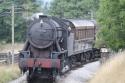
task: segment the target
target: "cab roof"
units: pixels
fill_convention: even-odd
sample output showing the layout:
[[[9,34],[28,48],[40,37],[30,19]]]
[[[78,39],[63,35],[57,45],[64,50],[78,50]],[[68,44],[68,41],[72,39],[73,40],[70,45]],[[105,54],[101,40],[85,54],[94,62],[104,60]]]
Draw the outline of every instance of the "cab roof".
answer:
[[[67,21],[71,21],[69,22],[75,26],[73,27],[80,27],[91,26],[95,26],[96,22],[95,24],[95,21],[89,20],[76,20],[70,19]]]

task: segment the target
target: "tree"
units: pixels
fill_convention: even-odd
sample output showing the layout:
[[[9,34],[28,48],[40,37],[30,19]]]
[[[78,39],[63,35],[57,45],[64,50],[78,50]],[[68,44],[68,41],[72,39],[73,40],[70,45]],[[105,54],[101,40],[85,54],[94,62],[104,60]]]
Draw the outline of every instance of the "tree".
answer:
[[[93,13],[95,17],[95,13],[98,8],[98,4],[99,0],[54,0],[51,4],[49,12],[50,15],[61,17],[70,18],[90,18],[92,14]]]
[[[25,35],[27,29],[26,24],[26,20],[28,19],[25,19],[29,17],[34,13],[40,11],[40,6],[37,2],[36,0],[4,0],[4,1],[0,3],[0,24],[1,22],[0,27],[0,42],[11,42],[11,9],[12,1],[15,5],[15,12],[20,12],[18,13],[19,14],[15,13],[15,40],[19,42],[24,41],[26,36],[25,37],[26,33]]]
[[[125,47],[125,35],[124,37],[125,33],[125,1],[123,0],[100,0],[100,7],[97,14],[98,14],[98,23],[100,24],[101,28],[100,32],[98,34],[98,39],[100,39],[104,41],[105,45],[115,51],[118,51],[120,49],[124,49]]]

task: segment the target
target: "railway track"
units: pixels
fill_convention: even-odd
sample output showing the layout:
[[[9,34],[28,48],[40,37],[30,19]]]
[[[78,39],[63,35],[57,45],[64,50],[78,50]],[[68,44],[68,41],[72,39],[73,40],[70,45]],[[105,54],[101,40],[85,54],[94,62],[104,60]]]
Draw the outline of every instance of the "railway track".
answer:
[[[80,66],[79,67],[77,66],[76,68],[75,67],[70,72],[68,72],[57,79],[55,83],[63,83],[64,80],[65,80],[65,82],[64,83],[66,83],[66,79],[69,78],[71,79],[70,75],[75,72],[74,71],[77,71],[78,72],[80,70],[80,71],[83,72],[81,71],[82,67],[84,72],[86,68],[87,69],[87,71],[90,71],[90,74],[93,72],[94,69],[96,69],[94,68],[94,69],[92,69],[94,67],[95,64],[95,67],[97,67],[99,65],[99,61],[91,62],[92,63],[84,64],[84,65]],[[29,72],[27,72],[25,74],[17,79],[10,82],[8,83],[29,83],[27,82],[27,77]],[[38,80],[38,79],[33,79],[31,83],[53,83],[51,81],[48,81],[48,80]],[[84,78],[85,77],[84,74],[82,74]],[[90,64],[92,67],[89,67]],[[94,64],[92,65],[92,64]],[[96,63],[96,64],[95,63]],[[88,66],[87,65],[88,65]],[[86,67],[87,66],[87,67]],[[85,67],[85,68],[84,67]],[[86,75],[86,74],[85,74]],[[67,82],[68,82],[68,81]],[[71,82],[72,83],[72,82]]]
[[[27,77],[29,73],[28,70],[27,72],[18,78],[14,80],[9,82],[10,83],[28,83],[27,78]],[[50,81],[46,80],[42,80],[38,79],[40,80],[36,79],[33,79],[32,82],[29,83],[42,83],[40,82],[45,83],[53,83]]]
[[[28,70],[27,72],[18,78],[14,80],[9,82],[10,83],[28,83],[27,78],[27,77],[29,74]],[[29,83],[42,83],[40,82],[45,83],[53,83],[53,82],[47,80],[33,79],[32,82]],[[70,72],[68,72],[66,73],[60,77],[56,80],[57,82],[54,83],[59,83],[58,82],[58,80],[61,80],[59,79],[64,78],[68,76],[69,73],[70,75]],[[72,70],[72,71],[75,70],[79,69],[79,68],[83,66],[80,66],[77,68],[74,67]]]

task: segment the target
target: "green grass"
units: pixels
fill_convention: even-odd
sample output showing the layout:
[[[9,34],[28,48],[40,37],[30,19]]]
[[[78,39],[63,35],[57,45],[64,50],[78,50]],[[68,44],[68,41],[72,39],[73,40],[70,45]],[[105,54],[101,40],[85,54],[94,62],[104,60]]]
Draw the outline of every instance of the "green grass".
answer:
[[[20,73],[20,71],[17,65],[11,66],[2,66],[4,65],[0,66],[0,83],[8,83],[10,81],[15,79],[19,77]]]

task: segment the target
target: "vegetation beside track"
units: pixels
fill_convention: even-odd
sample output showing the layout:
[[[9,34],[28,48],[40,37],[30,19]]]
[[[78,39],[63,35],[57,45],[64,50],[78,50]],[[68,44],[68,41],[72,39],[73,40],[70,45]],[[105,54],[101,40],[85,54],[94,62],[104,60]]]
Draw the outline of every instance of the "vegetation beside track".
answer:
[[[125,52],[121,52],[123,53],[116,54],[118,55],[116,56],[113,58],[112,58],[104,64],[101,68],[96,74],[90,82],[91,83],[99,83],[97,82],[102,83],[125,83]]]
[[[8,83],[8,82],[17,78],[20,76],[20,71],[18,67],[18,65],[13,65],[15,66],[10,65],[6,65],[5,67],[5,65],[1,65],[0,68],[0,83]]]

